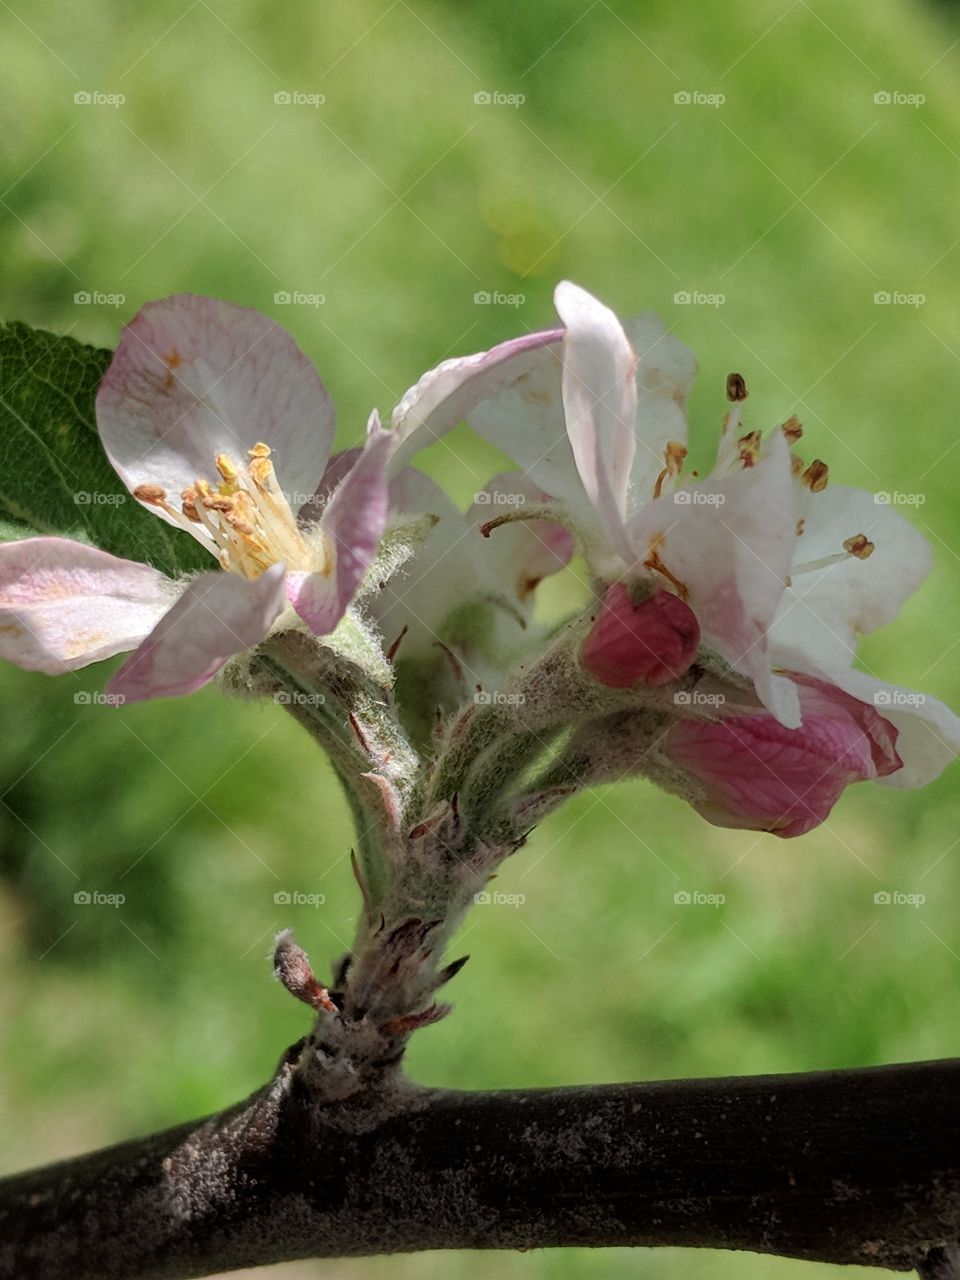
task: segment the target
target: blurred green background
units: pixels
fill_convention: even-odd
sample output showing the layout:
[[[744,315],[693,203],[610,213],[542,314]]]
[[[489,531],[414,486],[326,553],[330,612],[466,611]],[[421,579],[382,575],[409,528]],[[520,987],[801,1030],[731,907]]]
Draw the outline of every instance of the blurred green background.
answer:
[[[796,411],[835,480],[922,498],[907,510],[935,544],[936,571],[897,623],[863,648],[869,669],[960,705],[960,509],[958,503],[960,53],[957,9],[895,0],[721,0],[716,4],[390,0],[285,4],[160,0],[153,4],[12,0],[2,8],[0,256],[4,314],[108,345],[143,301],[186,289],[261,307],[291,329],[335,394],[343,443],[357,439],[373,403],[385,411],[434,362],[551,322],[553,284],[571,276],[624,312],[654,306],[702,364],[691,412],[701,460],[711,449],[731,368],[749,379],[749,425],[763,428]],[[279,708],[229,704],[217,693],[118,711],[74,700],[107,680],[100,668],[58,680],[0,671],[0,907],[3,1171],[45,1162],[221,1107],[258,1086],[310,1018],[269,979],[270,934],[291,924],[321,970],[349,944],[357,903],[347,861],[350,819],[327,765]],[[960,1053],[957,773],[918,793],[854,788],[822,829],[796,842],[716,830],[641,782],[585,795],[544,824],[497,882],[523,905],[478,908],[464,931],[472,960],[455,984],[456,1015],[414,1038],[410,1072],[431,1085],[492,1087],[815,1069]],[[798,1262],[673,1251],[434,1256],[281,1266],[262,1277],[546,1277],[795,1278],[849,1274]],[[464,501],[500,463],[461,429],[423,462]],[[122,908],[74,904],[79,890],[125,894]],[[681,890],[725,894],[721,908],[675,905]],[[877,891],[924,894],[922,907],[875,905]],[[275,893],[323,893],[322,907],[277,905]],[[122,105],[74,102],[76,93],[125,95]],[[555,582],[544,605],[558,613],[571,585]],[[325,95],[323,105],[274,102],[276,94]],[[275,302],[281,293],[323,295],[322,305]],[[77,292],[125,297],[77,304]],[[882,305],[874,294],[923,295]],[[478,305],[477,292],[515,297]]]

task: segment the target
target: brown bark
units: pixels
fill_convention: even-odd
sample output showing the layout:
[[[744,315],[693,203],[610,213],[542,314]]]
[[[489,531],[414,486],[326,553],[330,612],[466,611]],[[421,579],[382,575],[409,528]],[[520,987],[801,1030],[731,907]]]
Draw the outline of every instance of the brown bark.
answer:
[[[928,1280],[956,1278],[960,1232],[960,1060],[812,1074],[488,1093],[430,1091],[403,1084],[320,1105],[291,1068],[296,1052],[288,1054],[272,1083],[246,1102],[209,1119],[0,1182],[0,1276],[5,1280],[166,1280],[285,1260],[452,1248],[490,1249],[574,1245],[673,1245],[735,1249],[906,1271],[919,1269]]]

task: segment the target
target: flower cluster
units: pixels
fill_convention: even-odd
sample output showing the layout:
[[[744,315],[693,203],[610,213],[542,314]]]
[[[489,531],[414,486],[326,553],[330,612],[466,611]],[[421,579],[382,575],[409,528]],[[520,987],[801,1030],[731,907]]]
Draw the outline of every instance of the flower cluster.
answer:
[[[331,456],[335,419],[328,395],[309,362],[280,327],[254,311],[186,294],[148,305],[128,326],[97,397],[102,446],[135,500],[207,548],[219,568],[182,580],[68,539],[42,537],[0,546],[0,655],[29,669],[57,673],[130,651],[108,687],[124,701],[192,692],[274,636],[296,633],[330,646],[347,622],[363,631],[396,677],[399,714],[412,736],[428,737],[435,717],[462,727],[465,709],[508,688],[517,705],[540,686],[522,679],[562,652],[582,689],[564,727],[591,757],[578,775],[588,780],[612,769],[647,774],[686,797],[711,822],[796,836],[823,821],[847,784],[861,779],[915,787],[937,776],[960,747],[960,721],[938,701],[883,682],[854,666],[859,638],[891,620],[931,567],[928,544],[897,512],[860,490],[830,485],[825,463],[799,457],[802,428],[793,418],[764,435],[743,425],[744,380],[731,374],[719,447],[710,474],[687,473],[686,399],[697,367],[691,353],[650,313],[624,321],[580,287],[563,282],[555,292],[560,325],[436,367],[401,398],[386,430],[372,413],[364,446]],[[491,479],[465,514],[413,462],[418,452],[463,422],[514,460],[518,470]],[[586,566],[584,611],[549,634],[533,613],[537,584],[568,565],[577,550]]]

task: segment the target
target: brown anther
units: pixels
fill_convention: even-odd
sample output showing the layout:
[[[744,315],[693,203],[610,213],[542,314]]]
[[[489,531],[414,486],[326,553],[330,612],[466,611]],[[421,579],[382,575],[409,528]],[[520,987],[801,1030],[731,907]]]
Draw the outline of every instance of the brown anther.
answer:
[[[762,439],[760,431],[754,430],[741,437],[738,441],[740,459],[744,466],[748,468],[754,466],[759,454]]]
[[[805,468],[805,461],[794,452],[791,456],[791,471],[794,477],[800,477]]]
[[[800,536],[803,534],[805,527],[805,521],[803,518],[799,518],[796,523],[795,530],[796,536]]]
[[[254,548],[264,552],[267,548],[256,536],[256,530],[250,523],[237,515],[233,510],[228,508],[223,513],[224,519],[231,529],[249,539],[254,544]]]
[[[862,560],[868,559],[875,549],[875,544],[868,539],[865,534],[861,533],[845,540],[842,545],[845,551],[856,558]]]
[[[230,497],[217,494],[202,497],[201,501],[204,508],[224,513],[232,512],[234,509],[234,500]]]
[[[740,373],[733,372],[728,375],[726,381],[726,394],[729,401],[734,403],[744,401],[748,396],[748,392],[745,380]]]
[[[184,489],[181,494],[182,511],[187,518],[195,522],[200,522],[201,519],[197,510],[197,492],[193,489]]]
[[[803,429],[798,417],[792,416],[782,425],[781,430],[789,445],[793,445],[803,436]]]
[[[166,492],[161,486],[150,483],[138,485],[133,491],[133,496],[140,501],[158,505],[162,503],[166,500]]]
[[[271,450],[269,446],[262,442],[258,442],[252,448],[248,450],[248,456],[252,459],[264,459],[271,457]]]
[[[827,487],[829,471],[827,464],[816,458],[802,474],[801,478],[803,483],[814,493],[823,491]]]

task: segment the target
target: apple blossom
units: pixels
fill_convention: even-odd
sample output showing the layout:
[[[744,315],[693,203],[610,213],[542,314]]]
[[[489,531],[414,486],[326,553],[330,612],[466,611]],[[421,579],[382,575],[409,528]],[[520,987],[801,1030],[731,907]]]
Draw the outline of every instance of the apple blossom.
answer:
[[[192,295],[179,295],[146,305],[127,327],[97,396],[97,426],[106,455],[134,498],[160,518],[197,539],[218,563],[219,570],[175,581],[153,569],[64,538],[44,537],[0,545],[0,655],[25,667],[54,674],[134,649],[108,687],[125,701],[189,693],[209,681],[232,656],[259,644],[286,612],[320,636],[336,628],[374,557],[387,516],[387,465],[394,441],[372,415],[365,446],[319,513],[313,496],[324,474],[334,433],[333,406],[313,367],[282,328],[254,310]]]
[[[824,724],[850,726],[881,709],[891,732],[899,731],[899,757],[888,767],[837,765],[828,786],[840,789],[855,777],[873,777],[894,786],[920,785],[936,776],[960,748],[960,721],[937,700],[880,681],[853,667],[859,637],[893,619],[929,569],[931,555],[924,539],[892,509],[860,490],[828,486],[828,468],[819,458],[805,464],[793,450],[802,433],[794,418],[764,436],[740,424],[746,385],[738,374],[727,379],[728,408],[713,468],[705,478],[683,482],[687,446],[685,403],[696,366],[693,357],[652,314],[624,322],[578,286],[564,281],[554,295],[564,328],[527,336],[479,355],[447,361],[409,391],[392,417],[401,457],[447,431],[460,417],[525,468],[524,474],[550,496],[550,517],[573,530],[587,558],[600,609],[578,652],[583,671],[610,689],[653,688],[684,676],[696,658],[738,691],[731,705],[756,695],[769,716],[751,713],[750,730],[774,727],[811,762],[823,754]],[[695,707],[682,713],[693,721],[671,741],[734,742],[732,721],[701,715]],[[813,718],[812,681],[847,710],[826,720],[820,707],[805,745],[806,715]],[[509,529],[517,519],[544,518],[544,507],[532,506],[490,522]],[[781,825],[797,830],[804,822],[795,816]],[[827,813],[822,787],[816,812]]]

